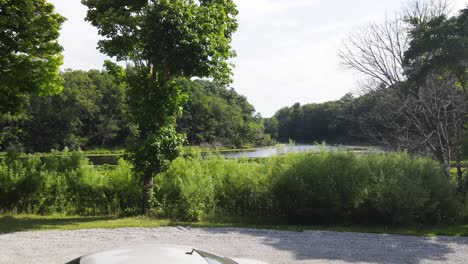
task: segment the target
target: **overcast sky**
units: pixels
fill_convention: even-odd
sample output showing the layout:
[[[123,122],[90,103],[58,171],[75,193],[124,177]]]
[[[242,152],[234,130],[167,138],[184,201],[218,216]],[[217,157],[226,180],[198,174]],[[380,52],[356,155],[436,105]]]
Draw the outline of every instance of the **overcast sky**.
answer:
[[[367,23],[382,20],[387,16],[393,16],[401,7],[403,2],[396,0],[263,0],[235,0],[240,13],[238,19],[240,26],[234,37],[233,46],[238,55],[234,62],[237,66],[234,70],[234,82],[232,86],[241,94],[246,96],[262,116],[269,117],[282,107],[291,105],[297,102],[302,104],[315,103],[338,99],[348,92],[356,90],[358,75],[340,68],[337,51],[347,34]],[[96,29],[84,20],[86,9],[79,0],[48,0],[55,5],[57,11],[68,19],[63,26],[59,40],[64,48],[64,68],[79,69],[101,69],[106,56],[99,53],[96,48],[99,37]],[[465,6],[466,0],[449,0],[455,10]]]

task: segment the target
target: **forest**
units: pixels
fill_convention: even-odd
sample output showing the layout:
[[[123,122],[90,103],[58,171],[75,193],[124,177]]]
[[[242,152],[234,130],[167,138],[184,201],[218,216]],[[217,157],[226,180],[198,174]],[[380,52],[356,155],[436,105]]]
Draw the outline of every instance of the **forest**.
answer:
[[[129,138],[135,135],[135,126],[130,120],[127,93],[127,86],[118,79],[112,72],[112,68],[109,64],[109,70],[92,70],[88,71],[68,70],[60,74],[64,81],[64,89],[62,93],[48,97],[33,95],[28,99],[23,112],[14,116],[6,114],[1,120],[0,144],[3,150],[11,146],[19,146],[27,153],[58,151],[65,149],[74,150],[113,149],[124,149]],[[187,135],[187,144],[210,147],[240,147],[264,145],[271,143],[265,141],[263,135],[263,119],[255,113],[254,107],[242,96],[234,90],[210,81],[196,80],[182,82],[182,89],[185,95],[184,109],[177,121],[177,130]]]

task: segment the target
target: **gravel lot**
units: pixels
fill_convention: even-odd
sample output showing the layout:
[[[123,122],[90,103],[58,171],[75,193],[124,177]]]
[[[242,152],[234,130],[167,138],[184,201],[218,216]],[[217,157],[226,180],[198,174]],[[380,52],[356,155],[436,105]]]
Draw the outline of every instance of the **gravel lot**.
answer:
[[[132,228],[61,231],[22,232],[0,235],[0,264],[41,264],[62,263],[84,254],[97,251],[132,245],[151,244],[149,243],[189,245],[233,257],[248,257],[266,261],[270,263],[387,263],[391,264],[402,263],[468,263],[468,238],[450,237],[431,238],[373,234],[363,234],[311,231],[297,232],[228,228],[223,229],[207,228],[196,228],[167,227],[163,228]]]

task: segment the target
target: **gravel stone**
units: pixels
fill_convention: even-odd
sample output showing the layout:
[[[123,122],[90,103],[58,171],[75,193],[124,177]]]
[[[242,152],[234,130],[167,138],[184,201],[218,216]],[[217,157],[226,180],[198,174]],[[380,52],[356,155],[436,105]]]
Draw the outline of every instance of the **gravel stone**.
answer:
[[[458,237],[436,237],[432,238],[378,234],[345,233],[324,231],[307,231],[299,232],[230,228],[202,228],[165,227],[161,228],[135,228],[99,229],[60,231],[41,231],[0,234],[0,264],[59,264],[88,253],[130,246],[153,244],[166,244],[187,245],[231,257],[252,258],[272,263],[385,263],[389,264],[410,263],[468,263],[468,238]]]

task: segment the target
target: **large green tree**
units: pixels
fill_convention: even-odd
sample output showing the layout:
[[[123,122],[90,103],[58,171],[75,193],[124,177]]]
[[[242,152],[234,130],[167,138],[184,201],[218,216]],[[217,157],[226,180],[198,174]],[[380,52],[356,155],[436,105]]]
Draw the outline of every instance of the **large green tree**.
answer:
[[[149,214],[153,195],[153,176],[167,168],[169,163],[178,156],[183,137],[175,132],[175,122],[185,98],[181,92],[180,78],[203,77],[211,77],[221,83],[229,83],[231,74],[231,66],[227,60],[236,55],[230,46],[232,35],[238,27],[236,19],[237,11],[236,6],[232,0],[125,0],[121,1],[109,0],[82,0],[89,9],[86,19],[99,30],[99,34],[105,38],[98,43],[101,51],[120,60],[132,61],[133,65],[127,73],[130,109],[140,132],[129,151],[136,173],[143,181],[144,188],[143,207],[145,213]]]
[[[17,113],[21,111],[24,104],[30,94],[48,95],[55,94],[62,90],[62,82],[58,72],[59,67],[62,63],[62,47],[58,44],[59,30],[65,19],[54,11],[54,6],[44,0],[0,0],[0,114],[9,113]]]

